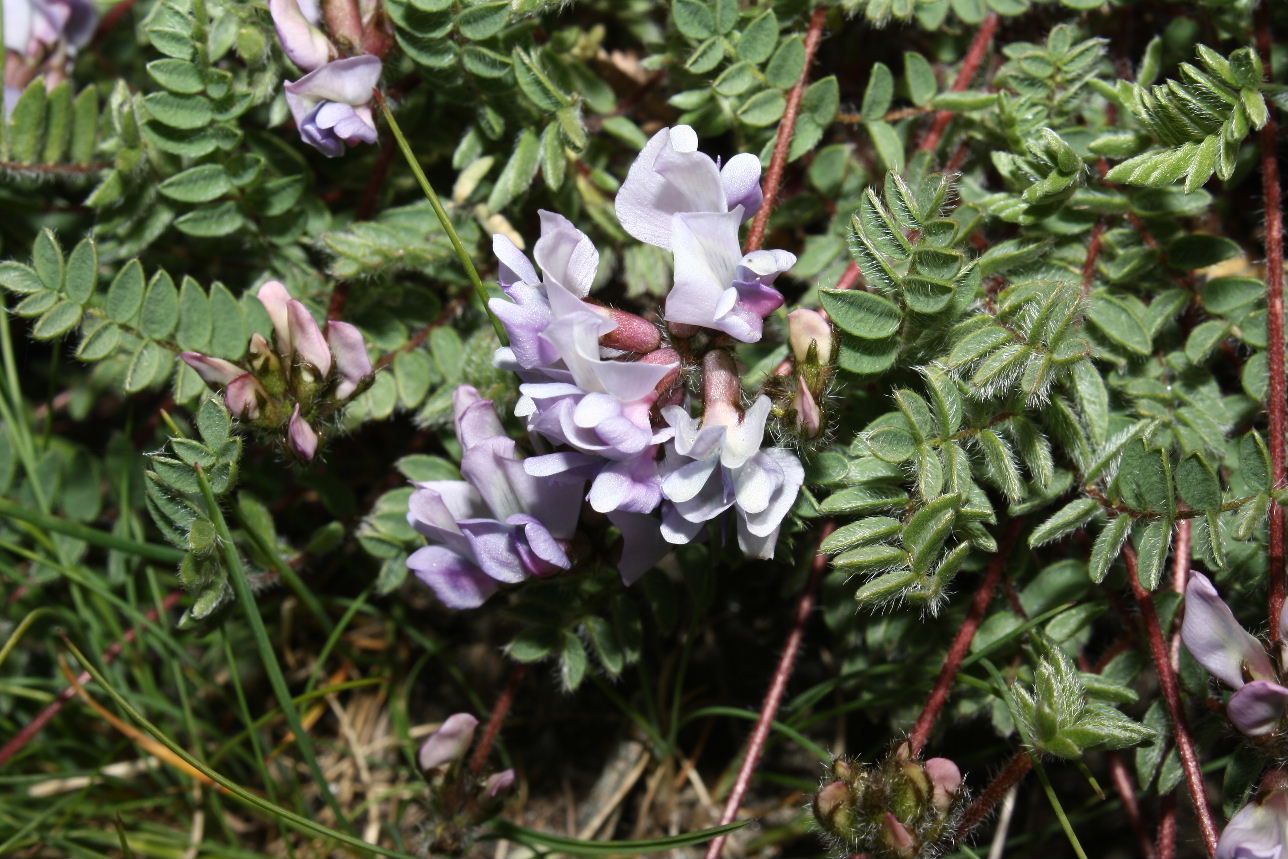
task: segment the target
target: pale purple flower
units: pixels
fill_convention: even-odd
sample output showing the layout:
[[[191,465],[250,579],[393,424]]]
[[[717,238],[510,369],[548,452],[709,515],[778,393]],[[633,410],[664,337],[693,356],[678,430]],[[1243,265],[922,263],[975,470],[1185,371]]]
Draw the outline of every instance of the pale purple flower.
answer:
[[[709,408],[701,421],[691,417],[685,409],[674,405],[663,410],[663,416],[675,432],[675,439],[667,445],[661,466],[663,495],[670,503],[664,506],[662,534],[669,542],[680,544],[692,541],[706,524],[732,507],[736,510],[739,545],[746,554],[760,558],[772,558],[782,521],[794,503],[804,479],[804,469],[796,455],[785,448],[761,447],[771,404],[768,397],[762,396],[743,414]]]
[[[316,454],[319,443],[319,438],[316,432],[312,427],[300,414],[300,405],[296,402],[288,427],[288,439],[291,447],[300,458],[307,462],[312,460]]]
[[[763,200],[760,184],[760,164],[757,156],[747,153],[736,155],[721,169],[710,156],[697,151],[697,135],[691,127],[682,125],[660,130],[648,142],[632,165],[615,201],[616,214],[626,232],[637,239],[668,250],[672,248],[672,216],[681,213],[724,213],[738,210],[736,224],[751,217],[759,208]]]
[[[244,373],[228,383],[224,395],[225,403],[232,415],[241,419],[254,420],[260,417],[261,404],[267,400],[267,393],[253,374]]]
[[[1185,613],[1182,629],[1182,640],[1195,659],[1223,683],[1236,691],[1228,703],[1227,714],[1237,729],[1248,736],[1262,736],[1275,731],[1284,715],[1288,699],[1288,689],[1278,683],[1279,678],[1261,642],[1242,628],[1209,579],[1199,572],[1192,572],[1186,588]]]
[[[209,385],[213,387],[219,387],[226,386],[239,376],[246,372],[243,368],[227,360],[204,355],[200,353],[191,351],[185,351],[180,354],[181,359],[195,370],[202,379]]]
[[[723,331],[744,342],[757,342],[763,334],[763,319],[783,305],[784,297],[771,285],[778,275],[795,265],[796,256],[784,250],[758,250],[743,256],[738,239],[738,227],[741,208],[728,213],[678,213],[672,216],[672,244],[675,266],[674,285],[666,300],[665,308],[668,321],[684,323]]]
[[[457,713],[448,717],[436,732],[430,735],[421,746],[418,755],[418,762],[421,769],[427,772],[452,765],[462,760],[471,745],[478,721],[474,716],[468,713]]]
[[[489,776],[485,782],[483,788],[488,797],[495,798],[501,793],[510,789],[513,785],[516,779],[516,775],[514,769],[507,769]]]
[[[364,55],[331,61],[314,69],[296,82],[284,82],[286,99],[302,139],[328,157],[336,157],[344,153],[345,144],[375,143],[377,134],[370,106],[376,85],[382,72],[382,61],[374,55]]]
[[[287,304],[288,321],[291,353],[284,353],[283,357],[289,358],[291,354],[301,362],[316,370],[319,378],[324,378],[330,373],[332,361],[331,352],[319,326],[302,302],[292,299]]]
[[[1279,859],[1285,855],[1285,849],[1288,844],[1288,793],[1282,790],[1275,790],[1261,800],[1250,802],[1234,815],[1221,834],[1215,854],[1216,859]]]
[[[39,62],[59,44],[66,45],[68,56],[73,56],[78,48],[83,47],[92,36],[98,20],[98,11],[90,0],[4,0],[4,41],[6,50],[24,55],[28,60]]]
[[[374,372],[372,363],[366,349],[365,341],[360,331],[352,324],[331,320],[326,323],[325,332],[325,340],[334,359],[334,366],[339,378],[335,393],[336,398],[343,400],[349,398]]]
[[[461,609],[478,607],[504,583],[516,583],[533,576],[546,576],[572,565],[564,547],[576,527],[584,485],[583,481],[536,479],[525,471],[523,460],[516,455],[515,442],[505,435],[490,401],[481,398],[476,388],[460,386],[454,398],[457,435],[464,449],[461,470],[465,480],[420,482],[409,503],[408,521],[432,542],[409,557],[408,566],[451,608]]]
[[[317,26],[322,16],[316,2],[301,3],[297,0],[269,0],[269,9],[283,50],[295,65],[307,72],[320,67],[336,57],[337,52],[335,46]]]

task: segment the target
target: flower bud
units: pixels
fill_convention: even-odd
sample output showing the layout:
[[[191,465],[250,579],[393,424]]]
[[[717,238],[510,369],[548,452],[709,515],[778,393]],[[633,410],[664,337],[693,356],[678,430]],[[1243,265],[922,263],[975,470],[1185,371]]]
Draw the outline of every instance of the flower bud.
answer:
[[[796,405],[797,427],[801,434],[807,438],[816,438],[822,433],[824,426],[822,414],[817,401],[803,379],[798,377]]]
[[[317,323],[303,304],[293,299],[287,303],[288,322],[290,341],[296,356],[299,360],[312,366],[318,373],[318,382],[329,374],[332,362],[331,353]]]
[[[660,332],[651,322],[635,314],[614,308],[608,308],[588,304],[592,309],[616,322],[618,327],[600,337],[600,344],[608,348],[637,353],[648,353],[658,349],[661,344]]]
[[[891,855],[903,859],[916,859],[920,853],[916,839],[912,832],[891,813],[887,811],[880,830],[880,839],[884,846],[889,850]]]
[[[484,790],[488,797],[495,798],[501,793],[510,789],[513,785],[516,778],[514,769],[508,769],[501,772],[496,773],[490,776],[484,784]]]
[[[926,760],[924,766],[932,787],[932,804],[941,813],[947,813],[961,787],[963,779],[960,770],[954,762],[946,758],[937,757]]]
[[[813,813],[820,826],[826,831],[836,836],[847,840],[851,839],[855,821],[854,807],[856,800],[854,792],[846,782],[838,780],[825,785],[816,793],[813,803]]]
[[[334,393],[336,400],[348,400],[373,374],[373,367],[361,332],[352,324],[336,321],[328,321],[325,330],[325,340],[334,359],[336,371],[340,378]]]
[[[421,769],[427,772],[448,766],[462,759],[472,742],[475,729],[478,723],[477,719],[468,713],[457,713],[445,720],[440,728],[423,743],[419,751],[418,760]]]
[[[267,394],[256,378],[250,373],[244,373],[228,384],[224,394],[225,403],[229,410],[235,417],[251,420],[259,418],[262,405],[267,399]]]
[[[289,422],[288,431],[288,438],[290,445],[297,455],[306,462],[312,460],[316,454],[319,441],[317,434],[306,420],[301,417],[300,406],[297,402]]]
[[[267,281],[258,289],[257,296],[265,308],[274,326],[276,351],[285,361],[289,362],[293,353],[289,327],[287,307],[292,298],[289,292],[280,281]]]
[[[306,72],[321,66],[335,57],[335,48],[323,33],[314,26],[318,20],[316,4],[310,9],[302,8],[298,0],[269,0],[269,10],[284,51],[290,60]]]
[[[742,389],[734,357],[728,350],[717,349],[709,352],[703,357],[703,380],[702,384],[704,411],[702,423],[707,426],[721,425],[736,426],[741,420]]]
[[[267,392],[274,397],[280,397],[286,393],[287,383],[281,359],[261,334],[256,332],[252,334],[248,350],[248,358],[252,372]]]
[[[833,333],[831,323],[818,311],[802,308],[788,313],[789,339],[796,360],[801,363],[807,362],[813,344],[817,362],[829,362],[833,348]]]
[[[199,374],[206,383],[213,387],[220,387],[225,386],[244,373],[244,369],[226,360],[212,357],[193,351],[182,352],[180,357]]]

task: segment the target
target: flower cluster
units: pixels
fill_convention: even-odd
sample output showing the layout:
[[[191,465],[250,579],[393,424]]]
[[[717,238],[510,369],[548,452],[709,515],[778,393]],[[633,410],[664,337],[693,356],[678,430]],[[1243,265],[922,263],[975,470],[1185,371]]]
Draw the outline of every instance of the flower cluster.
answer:
[[[284,51],[291,61],[307,73],[297,81],[284,83],[286,100],[302,139],[328,157],[336,157],[344,153],[345,144],[374,143],[378,137],[370,105],[383,68],[381,58],[392,45],[382,3],[371,0],[326,0],[321,8],[316,0],[269,0],[269,8]],[[330,38],[318,28],[324,17]]]
[[[495,365],[514,372],[521,381],[516,412],[542,452],[519,463],[494,421],[483,436],[465,428],[467,411],[478,406],[476,392],[457,396],[457,425],[468,459],[480,443],[489,445],[489,466],[462,470],[494,518],[478,519],[479,507],[450,506],[440,487],[424,486],[417,493],[410,519],[435,544],[419,551],[408,563],[451,606],[477,605],[501,584],[572,566],[565,553],[583,499],[622,531],[624,547],[618,570],[628,585],[653,566],[673,544],[688,543],[730,510],[743,552],[759,558],[772,558],[783,519],[793,505],[804,478],[803,466],[791,450],[764,444],[771,403],[763,394],[746,407],[730,339],[754,343],[762,337],[764,319],[785,301],[771,284],[796,261],[786,250],[741,252],[738,226],[761,206],[760,162],[750,154],[737,155],[722,167],[699,150],[693,129],[683,126],[658,131],[633,163],[615,201],[618,218],[629,235],[673,252],[675,275],[661,327],[638,315],[598,305],[588,298],[601,262],[592,241],[561,214],[540,212],[541,233],[530,259],[508,236],[493,237],[504,298],[491,299],[490,308],[508,332],[509,345],[496,351]],[[484,523],[507,559],[489,568],[475,532]],[[495,479],[509,484],[504,504],[494,504],[484,486]],[[534,552],[532,540],[554,536],[549,553]],[[549,501],[555,494],[572,500],[567,507]],[[693,395],[683,385],[695,379]],[[463,483],[451,491],[466,495]]]
[[[44,75],[46,85],[51,87],[65,79],[78,49],[89,43],[98,21],[98,12],[91,0],[4,0],[3,9],[5,57],[4,81],[5,85],[4,110],[7,118],[22,90],[39,75]]]
[[[355,326],[341,321],[328,321],[322,329],[302,302],[292,298],[283,283],[271,280],[260,287],[257,295],[273,323],[274,344],[257,332],[252,335],[248,349],[247,366],[191,351],[180,355],[212,388],[223,388],[225,403],[233,415],[284,441],[301,460],[312,461],[323,439],[318,428],[346,403],[369,386],[374,374],[363,336]]]
[[[432,814],[427,828],[424,854],[429,855],[459,855],[468,844],[472,829],[497,813],[504,797],[516,781],[514,769],[508,769],[483,777],[464,765],[466,754],[472,744],[478,720],[469,713],[456,713],[445,720],[437,731],[425,740],[418,753],[418,764],[430,788],[429,804]]]
[[[898,746],[878,765],[870,767],[842,758],[833,761],[830,773],[814,797],[812,811],[819,828],[845,852],[900,859],[937,855],[938,849],[954,837],[955,829],[968,799],[959,767],[947,758],[913,759],[906,743]]]

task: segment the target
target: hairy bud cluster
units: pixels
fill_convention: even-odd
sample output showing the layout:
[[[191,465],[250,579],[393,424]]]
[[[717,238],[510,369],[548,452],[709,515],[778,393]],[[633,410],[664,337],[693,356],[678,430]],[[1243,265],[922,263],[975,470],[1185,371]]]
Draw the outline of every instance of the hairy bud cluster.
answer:
[[[825,443],[829,424],[827,402],[836,371],[840,340],[827,317],[819,311],[801,308],[788,314],[788,337],[792,357],[783,363],[765,389],[773,401],[773,413],[781,435],[797,438],[804,447]]]
[[[431,815],[422,832],[425,843],[421,851],[427,855],[459,855],[473,841],[473,830],[498,813],[515,780],[515,771],[510,769],[484,776],[465,766],[466,755],[471,745],[478,722],[470,713],[457,713],[446,719],[438,730],[424,741],[418,753],[418,763],[429,788],[428,802]]]
[[[813,801],[813,814],[820,828],[834,841],[837,850],[847,855],[856,852],[874,857],[909,859],[938,855],[950,842],[968,798],[958,766],[947,758],[912,759],[906,743],[895,748],[882,762],[870,768],[846,758],[836,758]]]

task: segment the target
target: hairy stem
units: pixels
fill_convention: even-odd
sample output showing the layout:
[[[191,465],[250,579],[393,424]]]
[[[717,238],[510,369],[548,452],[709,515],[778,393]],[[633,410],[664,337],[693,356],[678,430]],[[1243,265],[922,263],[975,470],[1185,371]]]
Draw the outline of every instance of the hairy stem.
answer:
[[[956,831],[958,841],[963,838],[991,813],[992,809],[1000,803],[1008,790],[1020,780],[1032,768],[1033,760],[1028,751],[1021,749],[1006,765],[986,788],[982,794],[964,812]]]
[[[764,200],[753,221],[747,244],[747,252],[761,249],[768,222],[779,195],[783,174],[793,137],[803,95],[808,84],[810,71],[821,37],[828,10],[825,6],[819,6],[811,17],[805,41],[805,62],[800,77],[789,93],[784,114],[779,126],[774,149],[764,185]]]
[[[1000,18],[996,12],[989,12],[980,27],[969,47],[951,91],[958,92],[966,90],[986,55],[998,28]],[[919,151],[932,151],[936,150],[948,125],[953,117],[953,111],[942,110],[936,113],[930,127],[918,146]]]
[[[1267,287],[1269,383],[1266,402],[1273,487],[1280,490],[1288,486],[1288,462],[1285,455],[1288,442],[1288,386],[1285,379],[1284,258],[1282,201],[1277,153],[1277,125],[1274,102],[1268,102],[1268,120],[1260,131],[1265,218]],[[1286,591],[1285,510],[1279,502],[1272,499],[1269,512],[1270,628],[1277,634]],[[1269,20],[1270,3],[1260,4],[1256,14],[1258,47],[1267,77],[1271,75],[1271,38]]]
[[[470,771],[477,774],[483,768],[503,722],[511,707],[519,684],[524,676],[524,666],[520,664],[512,670],[508,682],[497,699],[484,730],[482,737],[476,747],[469,764]]]
[[[1125,815],[1137,841],[1137,846],[1143,859],[1155,859],[1156,855],[1154,844],[1150,839],[1143,820],[1134,781],[1120,752],[1110,750],[1106,755],[1110,770],[1111,779],[1122,803]]]
[[[966,618],[954,639],[934,687],[909,737],[910,748],[914,758],[921,757],[938,716],[947,702],[963,659],[968,655],[973,638],[982,622],[987,609],[1001,579],[1004,568],[1023,524],[1022,518],[1012,520],[1005,535],[976,592]]]
[[[806,586],[797,604],[793,624],[764,700],[734,784],[719,821],[720,825],[731,824],[738,812],[759,762],[797,659],[806,624],[812,614],[816,598],[829,558],[820,552],[814,558]],[[711,841],[705,859],[720,859],[727,836],[722,834]],[[828,522],[823,526],[819,538],[820,544],[834,529],[834,523]]]
[[[1132,588],[1144,621],[1148,640],[1172,724],[1175,741],[1185,774],[1192,802],[1203,836],[1208,856],[1214,856],[1217,842],[1217,830],[1210,810],[1200,764],[1184,711],[1176,673],[1173,669],[1167,642],[1150,592],[1141,585],[1138,575],[1136,551],[1128,542],[1122,549]]]
[[[499,339],[503,345],[508,343],[504,328],[488,306],[489,296],[470,255],[466,249],[432,185],[429,181],[381,92],[376,89],[375,98],[410,168],[450,241],[477,295],[481,308],[489,319]]]

